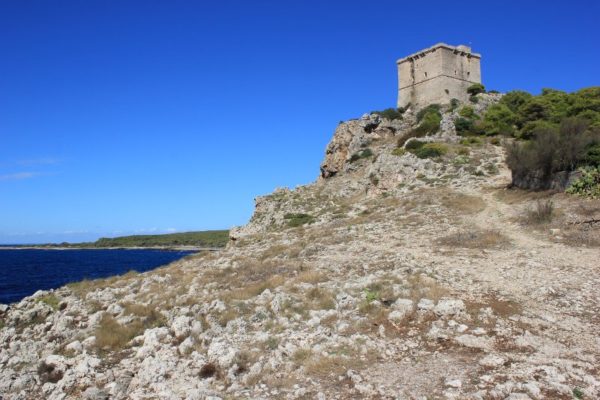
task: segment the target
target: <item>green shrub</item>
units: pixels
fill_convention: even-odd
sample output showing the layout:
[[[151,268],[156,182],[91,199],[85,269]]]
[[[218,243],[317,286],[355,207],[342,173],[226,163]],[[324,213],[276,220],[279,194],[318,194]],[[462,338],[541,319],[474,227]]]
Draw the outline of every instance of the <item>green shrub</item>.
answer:
[[[557,128],[557,124],[552,123],[548,121],[542,120],[538,120],[534,121],[529,121],[518,131],[514,134],[517,138],[522,139],[529,140],[533,138],[536,132],[542,131],[553,130]]]
[[[467,88],[467,93],[471,95],[472,96],[474,96],[478,94],[486,92],[485,91],[485,86],[479,83],[474,83],[476,84],[473,84]]]
[[[401,156],[405,154],[406,152],[406,150],[405,149],[401,147],[398,147],[394,149],[391,154],[397,156]]]
[[[421,122],[424,118],[426,114],[431,113],[439,113],[441,108],[442,107],[438,104],[431,104],[417,112],[416,119],[417,117],[417,122]]]
[[[427,142],[423,142],[416,139],[411,139],[413,140],[408,141],[405,146],[405,149],[409,151],[415,150],[420,148]]]
[[[453,164],[458,165],[462,165],[470,163],[470,159],[469,158],[467,155],[459,155],[453,159]]]
[[[587,132],[587,121],[574,118],[568,118],[563,121],[558,129],[544,129],[535,132],[533,140],[522,143],[515,142],[507,148],[507,163],[513,174],[513,183],[518,179],[534,176],[539,180],[548,181],[554,173],[562,171],[569,172],[575,170],[578,166],[585,165],[587,155],[590,148],[600,141],[600,132]]]
[[[472,120],[466,118],[460,117],[455,120],[455,125],[456,133],[461,136],[466,136],[473,133],[474,129],[474,124]]]
[[[525,91],[512,91],[505,94],[501,99],[499,103],[507,106],[513,113],[517,113],[521,106],[529,101],[533,96]]]
[[[484,142],[478,137],[471,136],[463,139],[461,139],[460,144],[465,145],[480,145]]]
[[[368,288],[366,289],[364,289],[365,295],[365,300],[369,303],[379,299],[379,295],[377,291],[372,290]]]
[[[456,151],[458,155],[463,155],[468,156],[470,153],[470,149],[467,147],[459,147]]]
[[[469,119],[477,119],[479,118],[475,111],[473,107],[466,105],[464,106],[463,106],[459,112],[459,115],[464,118]]]
[[[412,151],[416,156],[423,159],[426,158],[433,158],[438,157],[447,153],[449,148],[444,144],[440,143],[427,143]]]
[[[585,157],[584,155],[583,163],[584,165],[600,167],[600,143],[592,143],[587,147]]]
[[[458,99],[454,98],[453,97],[450,101],[450,112],[454,111],[460,105],[460,101]]]
[[[504,135],[509,136],[513,134],[515,130],[514,126],[517,120],[516,116],[505,104],[496,104],[489,107],[484,116],[482,125],[482,129],[486,135]]]
[[[471,95],[469,98],[469,100],[470,102],[475,104],[478,103],[479,99],[476,95]]]
[[[370,148],[366,148],[366,149],[360,151],[352,155],[349,161],[352,163],[358,161],[358,160],[371,157],[373,154],[372,150]]]
[[[42,296],[37,299],[37,301],[38,301],[45,304],[49,306],[56,312],[59,308],[59,301],[57,297],[52,293],[50,293]]]
[[[600,197],[600,167],[593,168],[587,167],[589,168],[582,168],[580,169],[582,176],[573,182],[570,187],[566,191],[567,193],[581,196],[585,197],[598,198]]]
[[[306,224],[310,224],[314,222],[315,218],[309,214],[303,213],[287,213],[284,215],[284,219],[287,220],[287,225],[290,227],[298,227]]]
[[[421,110],[417,114],[417,120],[419,123],[418,127],[414,129],[412,135],[418,137],[420,137],[436,133],[439,129],[442,118],[440,111],[440,106],[437,104],[433,104]]]
[[[373,114],[375,114],[379,115],[384,118],[391,120],[402,120],[403,116],[404,109],[399,109],[390,108],[380,111],[374,111]]]

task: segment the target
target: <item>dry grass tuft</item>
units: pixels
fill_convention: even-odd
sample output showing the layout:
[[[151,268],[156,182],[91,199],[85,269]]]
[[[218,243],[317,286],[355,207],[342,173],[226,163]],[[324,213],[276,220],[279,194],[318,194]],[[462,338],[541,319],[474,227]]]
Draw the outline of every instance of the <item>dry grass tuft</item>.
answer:
[[[600,247],[600,229],[591,227],[571,226],[563,230],[562,234],[562,242],[569,245],[578,247],[582,246],[593,247]]]
[[[534,206],[527,209],[523,217],[523,222],[528,225],[532,225],[547,224],[551,222],[554,216],[554,204],[552,200],[547,199],[545,200],[537,200]]]
[[[165,325],[166,320],[163,314],[159,312],[157,308],[153,306],[129,303],[123,305],[126,315],[131,315],[135,317],[132,321],[126,324],[120,324],[111,314],[104,313],[95,331],[96,345],[97,349],[106,349],[115,350],[122,349],[135,337],[141,334],[147,329],[153,328]]]
[[[95,336],[96,340],[95,345],[100,350],[106,349],[115,350],[123,349],[132,339],[144,331],[143,323],[139,320],[135,320],[125,325],[120,324],[115,318],[110,315],[105,313],[102,317],[95,331]]]
[[[459,193],[451,192],[446,194],[442,194],[440,198],[442,204],[449,209],[455,211],[459,212],[461,214],[475,214],[484,210],[486,205],[484,201],[481,197]]]
[[[55,311],[59,310],[59,301],[57,297],[52,292],[48,294],[40,297],[36,300],[38,301],[45,304],[49,306]]]
[[[438,244],[449,247],[472,248],[477,249],[500,248],[505,247],[510,244],[510,240],[503,234],[496,230],[480,230],[470,229],[472,230],[459,232],[443,237],[437,240]]]
[[[278,275],[270,277],[263,281],[255,283],[250,284],[246,286],[231,290],[223,295],[223,300],[247,300],[261,294],[264,290],[269,289],[271,290],[285,283],[285,277]]]
[[[316,309],[335,309],[335,298],[332,292],[322,288],[316,287],[309,290],[307,294],[307,297],[311,304],[311,308]]]
[[[307,362],[307,360],[311,357],[313,353],[310,349],[297,349],[292,355],[292,359],[296,364],[301,365]]]
[[[296,282],[298,282],[314,284],[326,281],[327,277],[321,272],[312,270],[308,270],[301,272],[295,279]]]
[[[310,358],[305,364],[307,374],[313,377],[324,379],[332,377],[336,377],[346,372],[347,369],[351,368],[357,364],[356,360],[353,360],[346,357],[336,356],[322,356],[315,358]]]
[[[420,299],[424,298],[432,300],[436,302],[440,299],[448,294],[448,290],[441,286],[433,279],[425,275],[419,274],[413,274],[408,277],[409,289],[413,300],[416,304]]]
[[[89,292],[111,286],[112,287],[123,287],[130,283],[131,280],[137,277],[139,273],[135,271],[130,271],[121,275],[117,275],[107,278],[90,280],[86,279],[77,282],[73,282],[66,285],[74,295],[80,298],[84,298]]]

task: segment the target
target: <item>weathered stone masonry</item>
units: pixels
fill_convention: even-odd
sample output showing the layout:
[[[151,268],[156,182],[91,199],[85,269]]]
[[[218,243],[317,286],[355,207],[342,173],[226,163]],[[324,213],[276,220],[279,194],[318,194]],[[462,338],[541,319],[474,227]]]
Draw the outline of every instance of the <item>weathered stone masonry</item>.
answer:
[[[469,96],[465,90],[474,83],[481,83],[480,61],[481,55],[471,52],[471,48],[465,45],[451,46],[444,43],[439,43],[433,46],[398,60],[398,79],[399,83],[398,100],[398,107],[404,107],[410,104],[417,108],[421,108],[429,104],[436,103],[444,104],[455,98],[463,102],[467,101]]]

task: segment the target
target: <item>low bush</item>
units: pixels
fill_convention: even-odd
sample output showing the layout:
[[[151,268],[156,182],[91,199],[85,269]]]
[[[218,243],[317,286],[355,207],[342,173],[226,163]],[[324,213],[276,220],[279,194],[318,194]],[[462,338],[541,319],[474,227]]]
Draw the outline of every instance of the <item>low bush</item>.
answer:
[[[423,142],[416,139],[412,139],[406,143],[405,148],[406,150],[411,151],[419,148],[423,146],[426,142]]]
[[[391,120],[402,120],[404,111],[404,109],[399,109],[390,108],[380,111],[374,111],[373,114],[376,114],[384,118]]]
[[[479,83],[474,83],[476,84],[473,84],[467,88],[467,93],[471,95],[472,96],[474,96],[478,94],[486,92],[485,91],[485,86]]]
[[[284,219],[287,220],[287,225],[290,227],[298,227],[306,224],[310,224],[314,222],[315,218],[309,214],[301,213],[287,213],[284,215]]]
[[[448,152],[448,148],[445,144],[439,143],[426,143],[416,149],[412,150],[412,153],[418,157],[423,159],[428,158],[433,158],[441,156]]]
[[[422,115],[419,125],[414,130],[414,136],[419,137],[436,133],[439,129],[442,118],[441,114],[438,109],[430,108],[427,112]]]
[[[583,197],[600,198],[600,167],[593,168],[589,167],[587,168],[582,168],[580,169],[582,176],[576,180],[567,188],[566,192],[570,194],[578,195]]]
[[[483,141],[478,137],[474,136],[470,136],[460,140],[460,144],[463,145],[479,145],[483,144]]]
[[[527,189],[528,182],[536,182],[537,187],[530,187],[537,189],[548,189],[553,175],[558,172],[572,172],[579,166],[585,166],[586,160],[589,155],[589,151],[595,149],[596,144],[600,142],[600,131],[587,131],[587,121],[575,118],[569,118],[562,121],[558,129],[545,129],[536,131],[533,140],[522,143],[515,142],[507,147],[507,163],[513,175],[513,183],[520,187]]]
[[[401,147],[398,147],[394,149],[391,154],[397,156],[401,156],[407,153],[405,149]]]
[[[438,104],[433,103],[429,105],[418,111],[416,115],[417,121],[417,122],[421,122],[428,113],[439,113],[441,108],[442,107]]]
[[[466,118],[460,117],[455,120],[455,125],[456,133],[460,136],[466,136],[472,133],[474,129],[474,124],[472,120]]]
[[[450,101],[450,107],[449,111],[451,112],[458,108],[459,104],[460,106],[460,101],[458,99],[454,98],[453,97]]]
[[[470,106],[466,105],[464,106],[463,106],[459,112],[459,115],[464,118],[473,120],[474,119],[478,119],[479,117],[475,112],[474,108]]]
[[[586,149],[586,153],[583,160],[584,164],[589,166],[596,167],[600,167],[600,143],[591,143]]]
[[[49,293],[49,294],[42,296],[37,299],[40,302],[45,304],[49,306],[56,312],[59,308],[59,301],[57,297],[52,293]]]
[[[349,161],[352,163],[362,159],[371,157],[373,154],[372,150],[370,148],[366,148],[366,149],[360,151],[352,155]]]

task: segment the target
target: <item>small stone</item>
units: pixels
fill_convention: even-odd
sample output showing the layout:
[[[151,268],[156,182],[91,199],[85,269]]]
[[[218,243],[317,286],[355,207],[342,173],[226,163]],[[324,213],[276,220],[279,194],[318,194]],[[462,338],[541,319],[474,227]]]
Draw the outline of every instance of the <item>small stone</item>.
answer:
[[[435,305],[433,301],[429,299],[424,298],[420,300],[417,305],[417,309],[420,311],[428,311],[433,309]]]
[[[79,341],[75,341],[70,343],[65,347],[66,350],[74,352],[79,353],[83,351],[83,346],[81,342]]]
[[[107,393],[101,390],[96,387],[88,387],[83,393],[83,398],[87,400],[108,400],[110,397]]]
[[[482,358],[479,362],[479,364],[485,367],[491,368],[495,368],[501,366],[506,362],[505,358],[499,355],[493,354],[489,354]]]
[[[454,379],[450,380],[446,380],[445,385],[448,387],[456,388],[460,388],[462,387],[462,383],[461,380],[457,379]]]
[[[441,316],[448,316],[455,315],[461,312],[464,312],[466,308],[464,303],[462,300],[454,299],[441,299],[438,303],[433,310],[436,315]]]

